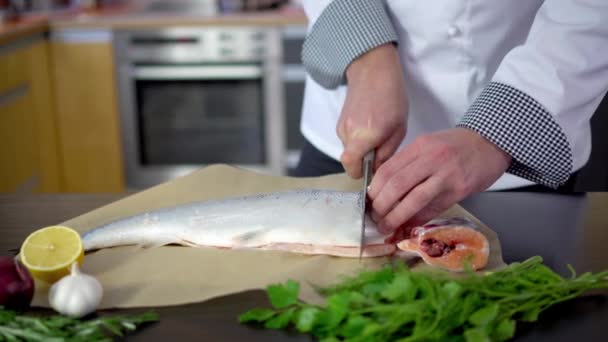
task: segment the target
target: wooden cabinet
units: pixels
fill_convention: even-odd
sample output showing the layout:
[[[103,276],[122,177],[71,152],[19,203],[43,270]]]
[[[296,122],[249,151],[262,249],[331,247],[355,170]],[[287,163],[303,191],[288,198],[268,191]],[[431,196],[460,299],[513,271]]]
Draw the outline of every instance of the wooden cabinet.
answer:
[[[27,47],[17,45],[13,49],[11,46],[4,48],[8,51],[0,55],[0,76],[0,94],[4,95],[18,86],[28,81],[27,73],[28,75],[27,64],[25,59]]]
[[[42,192],[57,192],[62,190],[62,183],[60,159],[61,155],[59,150],[57,128],[57,118],[55,108],[53,89],[51,78],[51,71],[50,48],[49,42],[45,40],[32,45],[27,50],[27,58],[29,74],[31,100],[30,104],[33,116],[37,145],[35,150],[39,161],[39,187],[36,189]]]
[[[49,75],[49,64],[48,43],[40,37],[17,42],[5,48],[5,52],[0,57],[0,74],[7,76],[0,79],[0,150],[0,192],[26,191],[45,192],[56,192],[60,190],[60,180],[54,107],[52,103],[52,91]]]
[[[37,144],[37,139],[32,121],[33,117],[30,103],[31,95],[25,85],[21,85],[16,88],[9,89],[9,93],[3,98],[7,99],[0,107],[0,142],[0,166],[0,191],[18,191],[35,181],[35,178],[39,176],[38,163],[34,149]]]
[[[41,36],[24,38],[0,47],[0,134],[0,192],[26,191],[41,192],[120,192],[125,189],[120,146],[119,121],[115,89],[113,56],[111,42],[72,42],[50,41]]]
[[[111,42],[90,42],[52,41],[53,76],[59,129],[60,153],[62,157],[63,190],[69,192],[120,192],[125,190],[121,154],[119,124],[112,47]]]

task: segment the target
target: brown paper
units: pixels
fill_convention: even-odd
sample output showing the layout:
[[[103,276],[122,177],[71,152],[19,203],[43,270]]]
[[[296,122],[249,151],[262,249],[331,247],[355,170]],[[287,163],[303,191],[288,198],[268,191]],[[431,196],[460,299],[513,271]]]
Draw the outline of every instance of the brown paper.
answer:
[[[277,251],[235,250],[170,246],[145,249],[132,246],[102,250],[86,255],[82,269],[85,273],[93,275],[102,283],[104,295],[100,308],[118,308],[175,305],[202,301],[221,296],[254,289],[262,289],[270,284],[293,279],[301,282],[301,300],[319,302],[320,298],[314,291],[312,286],[324,286],[332,284],[362,269],[376,269],[387,262],[388,258],[364,258],[361,263],[355,258],[301,255]],[[273,177],[224,165],[214,165],[185,176],[138,193],[63,223],[82,233],[99,225],[128,216],[164,207],[182,204],[194,201],[301,188],[329,189],[353,191],[361,189],[361,182],[353,180],[344,174],[312,178]],[[468,217],[480,226],[482,231],[489,239],[491,252],[487,269],[495,269],[504,266],[497,234],[456,204],[442,215],[458,215]],[[38,283],[33,305],[48,306],[48,285]]]

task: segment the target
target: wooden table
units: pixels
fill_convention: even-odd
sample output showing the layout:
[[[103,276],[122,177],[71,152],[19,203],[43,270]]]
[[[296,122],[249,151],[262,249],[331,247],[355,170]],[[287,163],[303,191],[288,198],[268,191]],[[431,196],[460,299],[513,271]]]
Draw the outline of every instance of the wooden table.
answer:
[[[534,255],[541,255],[547,264],[562,275],[568,275],[567,264],[572,264],[579,273],[590,271],[597,272],[608,268],[608,193],[593,193],[577,195],[558,195],[554,194],[506,192],[502,193],[484,193],[472,196],[460,204],[491,227],[499,234],[506,262],[520,261]],[[267,306],[265,295],[260,291],[253,291],[190,305],[157,308],[162,320],[130,336],[129,340],[139,341],[173,339],[204,341],[241,341],[309,341],[309,337],[278,331],[266,331],[239,325],[235,319],[241,312],[256,306]],[[62,195],[0,195],[0,254],[7,254],[16,249],[28,234],[38,228],[59,223],[122,198],[127,195],[100,194],[96,195]],[[518,325],[517,341],[607,341],[608,297],[600,295],[593,295],[560,304],[542,314],[538,322],[531,324]],[[142,312],[141,308],[120,312]],[[116,311],[105,311],[100,314],[112,313]]]

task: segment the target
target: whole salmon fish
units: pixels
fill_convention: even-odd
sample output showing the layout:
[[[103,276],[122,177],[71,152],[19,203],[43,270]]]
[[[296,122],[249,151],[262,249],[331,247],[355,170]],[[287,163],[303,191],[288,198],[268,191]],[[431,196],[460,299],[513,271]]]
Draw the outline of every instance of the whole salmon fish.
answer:
[[[361,220],[359,205],[361,198],[359,192],[350,192],[326,190],[295,190],[198,202],[147,212],[123,219],[95,228],[85,233],[82,237],[85,251],[123,245],[160,246],[170,244],[190,246],[207,246],[225,248],[250,248],[280,250],[308,254],[323,254],[347,257],[358,257]],[[370,257],[389,255],[395,251],[396,245],[383,243],[386,236],[379,234],[370,218],[366,218],[369,229],[366,229],[366,245],[363,251],[363,256]]]
[[[361,193],[327,190],[295,190],[289,191],[196,202],[147,212],[102,225],[84,233],[82,237],[85,251],[124,245],[159,246],[173,244],[195,247],[216,247],[220,248],[280,250],[303,254],[321,254],[345,257],[359,257],[361,219],[360,210]],[[489,245],[485,236],[477,231],[472,222],[463,218],[446,218],[430,221],[427,225],[414,228],[412,236],[396,244],[384,242],[388,236],[379,233],[374,222],[366,216],[365,244],[362,257],[388,256],[398,251],[412,252],[419,255],[426,263],[442,268],[457,271],[462,270],[463,261],[470,256],[474,258],[473,268],[478,269],[485,267],[489,252]]]

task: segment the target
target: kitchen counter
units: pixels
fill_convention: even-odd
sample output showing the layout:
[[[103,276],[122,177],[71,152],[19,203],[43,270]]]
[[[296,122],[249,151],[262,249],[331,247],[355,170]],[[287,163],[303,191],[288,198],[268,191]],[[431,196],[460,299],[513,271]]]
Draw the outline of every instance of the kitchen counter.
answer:
[[[185,13],[179,14],[141,13],[134,9],[110,10],[87,12],[51,21],[51,29],[126,29],[155,28],[173,26],[196,26],[219,25],[246,25],[263,26],[306,25],[306,18],[303,12],[298,10],[288,10],[231,14],[222,14],[215,16],[203,16]]]
[[[608,193],[592,193],[576,195],[560,195],[545,193],[508,192],[500,193],[489,192],[475,195],[461,202],[462,206],[475,215],[497,232],[501,241],[504,259],[507,263],[522,260],[535,255],[542,256],[546,264],[564,276],[569,275],[567,264],[571,264],[579,274],[588,271],[597,272],[608,268]],[[251,291],[195,304],[179,306],[156,308],[160,315],[160,322],[144,328],[131,336],[128,340],[145,341],[150,339],[208,340],[236,341],[246,339],[250,341],[310,341],[306,336],[278,331],[265,331],[240,325],[235,321],[238,315],[249,308],[268,305],[264,293],[260,291]],[[0,196],[0,253],[7,254],[18,246],[29,233],[36,229],[61,222],[122,198],[127,195],[96,194],[92,195],[67,194],[63,195],[44,195],[15,194]],[[518,325],[516,341],[604,341],[606,332],[605,324],[608,320],[608,296],[588,295],[556,306],[541,314],[538,323]],[[144,309],[130,309],[123,312],[140,312]],[[107,311],[100,314],[116,313],[116,311]],[[37,310],[46,314],[50,310]]]
[[[44,32],[48,30],[49,20],[48,16],[44,15],[39,15],[13,22],[0,23],[0,45],[2,45],[36,34]]]
[[[283,10],[230,14],[222,14],[215,16],[202,16],[193,14],[155,13],[140,12],[136,7],[123,6],[122,7],[99,10],[66,10],[53,13],[45,13],[22,16],[18,21],[0,23],[0,45],[37,33],[53,30],[78,29],[124,29],[155,28],[173,26],[238,25],[251,25],[260,26],[271,25],[275,26],[294,25],[306,25],[306,18],[302,10],[288,8]]]

